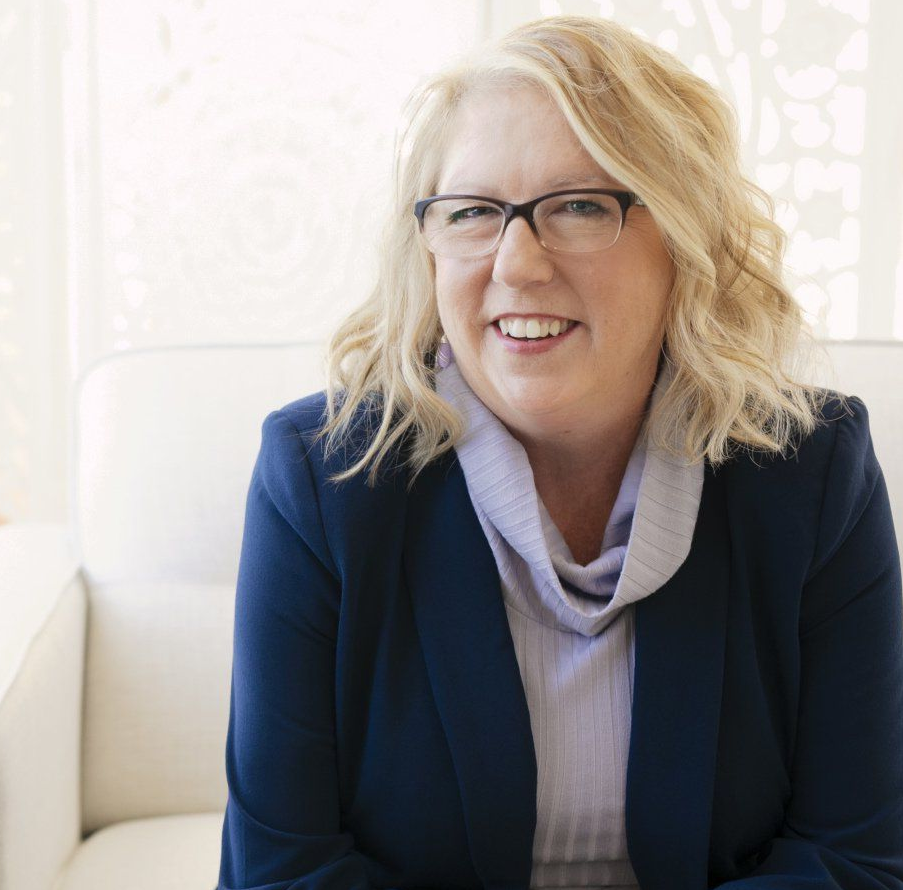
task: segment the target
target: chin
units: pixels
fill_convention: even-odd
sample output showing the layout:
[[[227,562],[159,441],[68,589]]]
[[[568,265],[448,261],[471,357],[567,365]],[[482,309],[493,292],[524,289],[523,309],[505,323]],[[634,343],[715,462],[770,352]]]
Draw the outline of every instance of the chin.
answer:
[[[563,406],[559,388],[547,393],[538,393],[534,391],[527,394],[521,394],[514,392],[497,391],[493,394],[507,414],[517,413],[518,415],[538,418],[551,415],[560,411]]]

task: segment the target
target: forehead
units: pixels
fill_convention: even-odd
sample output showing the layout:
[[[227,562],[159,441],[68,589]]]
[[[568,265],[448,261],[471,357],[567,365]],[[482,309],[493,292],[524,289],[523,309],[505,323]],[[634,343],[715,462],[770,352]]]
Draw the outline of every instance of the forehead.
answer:
[[[619,187],[619,183],[600,166],[583,146],[557,105],[539,88],[527,86],[507,87],[482,88],[464,97],[454,113],[440,165],[439,190],[484,193],[501,188],[526,190],[531,194],[576,185],[597,185],[603,187]]]

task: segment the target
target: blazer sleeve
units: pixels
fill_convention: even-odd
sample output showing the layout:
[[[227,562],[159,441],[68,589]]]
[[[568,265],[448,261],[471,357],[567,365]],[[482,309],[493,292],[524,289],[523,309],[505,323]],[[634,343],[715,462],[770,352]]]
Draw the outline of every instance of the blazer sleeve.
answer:
[[[815,557],[802,592],[799,634],[800,656],[800,692],[791,795],[779,834],[751,875],[720,885],[731,890],[818,890],[874,890],[903,887],[903,607],[899,556],[886,485],[873,450],[865,405],[856,397],[849,398],[853,414],[835,422],[835,443],[825,486]]]
[[[355,850],[353,838],[341,825],[337,780],[334,692],[337,623],[340,589],[323,530],[313,478],[300,434],[287,416],[276,410],[263,421],[261,445],[249,485],[237,583],[229,719],[226,743],[226,770],[228,789],[217,890],[365,890],[370,887],[362,858]]]

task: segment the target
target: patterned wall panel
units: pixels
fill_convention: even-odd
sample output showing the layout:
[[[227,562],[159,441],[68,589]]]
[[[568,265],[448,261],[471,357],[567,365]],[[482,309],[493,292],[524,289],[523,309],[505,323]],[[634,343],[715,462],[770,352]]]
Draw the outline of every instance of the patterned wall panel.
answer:
[[[821,335],[835,338],[903,336],[903,288],[899,285],[901,248],[900,150],[903,146],[903,114],[895,84],[903,82],[903,58],[896,38],[903,32],[903,4],[884,0],[721,0],[546,0],[534,3],[495,1],[490,31],[499,34],[522,21],[557,13],[600,15],[617,20],[679,56],[694,71],[723,89],[736,107],[749,175],[777,199],[777,217],[791,237],[787,258],[788,281]]]
[[[85,204],[85,226],[96,231],[97,275],[82,275],[77,338],[79,368],[105,352],[159,343],[292,339],[323,336],[341,313],[366,296],[375,270],[376,234],[387,199],[395,127],[403,98],[423,73],[480,36],[481,16],[479,3],[360,2],[306,3],[278,0],[256,5],[251,15],[247,4],[155,0],[141,4],[72,0],[72,15],[88,17],[90,49],[72,63],[92,69],[97,91],[88,100],[84,131],[72,139],[95,148],[97,161],[83,170],[88,189],[94,190],[96,215]]]

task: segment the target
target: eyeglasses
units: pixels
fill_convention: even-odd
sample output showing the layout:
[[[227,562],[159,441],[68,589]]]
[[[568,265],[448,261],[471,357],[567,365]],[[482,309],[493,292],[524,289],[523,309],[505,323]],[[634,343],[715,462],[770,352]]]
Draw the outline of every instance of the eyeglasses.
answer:
[[[640,197],[633,192],[607,189],[584,189],[577,191],[559,191],[550,193],[521,204],[513,204],[481,196],[454,194],[432,196],[416,202],[414,212],[428,247],[434,254],[448,258],[477,257],[491,253],[497,248],[509,223],[517,216],[523,217],[542,245],[550,250],[572,253],[584,253],[604,250],[614,245],[620,234],[628,209],[633,206],[646,206]]]

